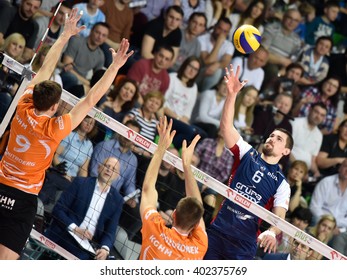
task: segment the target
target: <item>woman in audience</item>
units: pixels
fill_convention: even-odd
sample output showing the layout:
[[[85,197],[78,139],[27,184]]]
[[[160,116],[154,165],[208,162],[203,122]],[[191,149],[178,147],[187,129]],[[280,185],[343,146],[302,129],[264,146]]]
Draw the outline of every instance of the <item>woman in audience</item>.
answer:
[[[308,173],[308,168],[307,164],[303,161],[299,160],[294,160],[296,161],[292,162],[288,170],[287,175],[287,181],[289,184],[291,189],[291,193],[287,215],[289,215],[300,205],[302,194],[303,189],[302,188],[303,182],[305,179]]]
[[[305,71],[303,77],[299,80],[299,84],[307,86],[309,85],[313,85],[317,83],[322,81],[327,76],[329,68],[329,61],[327,56],[330,52],[333,46],[333,41],[331,37],[327,36],[323,36],[318,38],[314,47],[309,47],[305,49],[298,61],[303,66]]]
[[[131,118],[136,120],[141,126],[140,134],[145,137],[150,141],[154,142],[157,134],[157,124],[159,121],[159,112],[162,107],[164,102],[164,98],[163,94],[159,91],[151,91],[143,97],[144,101],[143,105],[139,108],[134,108],[124,117],[124,122]],[[152,155],[148,152],[137,146],[135,146],[133,151],[141,155],[148,156]]]
[[[1,122],[6,113],[7,110],[17,89],[21,79],[21,75],[20,75],[3,65],[0,65],[0,122]],[[13,33],[7,37],[0,51],[1,52],[18,61],[21,57],[24,51],[26,43],[25,38],[21,34],[17,33]]]
[[[312,86],[303,91],[300,95],[301,100],[297,103],[292,112],[293,116],[300,117],[304,117],[308,115],[311,105],[317,102],[322,102],[326,105],[327,109],[327,115],[325,121],[319,126],[323,134],[328,134],[332,133],[335,123],[337,115],[337,106],[339,95],[341,85],[340,78],[336,76],[332,76],[330,77],[326,77],[322,82],[315,86]]]
[[[217,137],[217,132],[219,128],[221,115],[224,105],[225,100],[227,93],[227,88],[223,77],[219,82],[214,89],[209,90],[202,92],[200,98],[199,102],[196,107],[197,115],[194,120],[193,124],[201,129],[205,132],[202,136],[202,138],[206,137],[213,138]]]
[[[327,176],[332,175],[338,173],[338,169],[340,165],[345,159],[347,156],[347,119],[342,121],[339,126],[337,132],[323,137],[323,141],[319,152],[316,159],[319,170],[322,176]]]
[[[259,30],[260,34],[262,34],[264,30],[263,24],[265,19],[265,15],[267,10],[266,1],[264,0],[253,0],[249,5],[246,10],[242,13],[232,13],[229,17],[232,23],[232,27],[229,33],[229,38],[232,39],[232,37],[236,29],[242,25],[246,24],[251,25],[255,27]]]
[[[309,228],[308,231],[311,235],[323,243],[326,244],[332,239],[334,231],[337,225],[335,217],[331,215],[327,214],[328,215],[323,215],[315,226]],[[309,258],[311,260],[320,260],[324,257],[316,251],[315,250]]]
[[[42,45],[37,54],[31,66],[27,67],[31,70],[36,73],[37,73],[39,69],[40,69],[47,54],[51,46],[49,45]],[[61,77],[57,68],[55,70],[50,80],[54,81],[63,86]]]
[[[193,109],[197,100],[198,90],[197,84],[195,82],[200,70],[201,65],[200,58],[193,56],[189,56],[182,64],[176,73],[170,73],[170,82],[169,87],[165,93],[164,114],[173,120],[173,129],[176,130],[176,134],[173,143],[177,149],[180,149],[183,139],[185,139],[189,142],[195,135],[194,127],[190,126]]]
[[[124,77],[119,81],[114,89],[108,94],[108,98],[105,102],[100,105],[100,109],[106,114],[117,121],[122,123],[125,115],[130,112],[131,109],[133,109],[138,98],[138,87],[136,81],[129,78]],[[114,131],[107,127],[99,123],[98,126],[98,135],[96,141],[97,142],[110,139],[113,137]]]
[[[253,86],[245,86],[238,95],[236,99],[235,106],[234,125],[237,130],[242,134],[248,134],[248,135],[252,134],[252,129],[251,127],[253,122],[254,116],[254,110],[258,96],[258,90]]]
[[[217,22],[220,18],[225,17],[229,18],[234,8],[236,0],[206,0],[206,8],[205,12],[207,19],[207,28],[212,28]]]

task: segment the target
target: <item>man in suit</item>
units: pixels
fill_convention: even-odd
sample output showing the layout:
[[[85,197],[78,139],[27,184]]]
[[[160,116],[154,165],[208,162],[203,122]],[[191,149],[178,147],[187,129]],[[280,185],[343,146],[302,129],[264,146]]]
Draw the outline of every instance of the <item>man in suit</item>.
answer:
[[[295,239],[291,239],[292,241],[289,253],[268,253],[264,255],[262,259],[265,260],[306,260],[310,257],[313,252],[313,251],[310,247],[305,244],[299,242],[299,240]]]
[[[46,230],[45,235],[52,240],[80,259],[93,259],[104,260],[108,258],[110,249],[113,245],[120,215],[122,211],[123,203],[123,198],[116,189],[111,187],[111,183],[119,176],[120,166],[118,159],[113,157],[109,157],[99,166],[97,178],[93,177],[76,177],[70,186],[63,192],[52,213],[53,219],[51,226]],[[87,240],[91,243],[95,250],[95,255],[84,249],[80,245],[71,233],[83,240]]]

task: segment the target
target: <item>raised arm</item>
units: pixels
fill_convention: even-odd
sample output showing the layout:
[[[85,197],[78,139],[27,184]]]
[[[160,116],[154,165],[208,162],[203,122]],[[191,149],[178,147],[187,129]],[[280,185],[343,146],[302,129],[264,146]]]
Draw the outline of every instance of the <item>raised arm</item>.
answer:
[[[234,126],[235,101],[238,93],[246,83],[247,81],[240,82],[239,79],[240,68],[241,67],[237,66],[236,75],[231,64],[230,67],[230,73],[227,67],[226,70],[226,74],[224,77],[225,82],[227,86],[228,92],[224,105],[221,120],[220,126],[220,130],[223,136],[227,148],[231,148],[236,144],[240,137],[240,135]]]
[[[141,218],[145,210],[149,207],[157,208],[158,193],[155,188],[155,185],[157,180],[159,169],[163,159],[165,152],[171,144],[176,131],[171,132],[172,124],[172,118],[168,125],[166,117],[161,117],[157,128],[159,136],[159,141],[157,149],[154,154],[147,169],[143,184],[141,198],[140,208],[140,212]]]
[[[106,71],[102,77],[91,89],[85,98],[81,99],[74,107],[70,112],[72,123],[72,129],[76,128],[85,117],[92,108],[94,107],[104,94],[106,94],[109,88],[112,84],[117,74],[119,69],[124,65],[127,60],[133,53],[133,51],[127,53],[129,48],[129,43],[127,39],[122,39],[119,48],[117,52],[111,48],[112,55],[113,61]]]
[[[57,40],[50,49],[44,61],[42,66],[33,79],[30,83],[30,85],[34,85],[46,80],[49,80],[52,74],[61,55],[63,49],[71,37],[77,34],[85,28],[85,26],[77,27],[77,24],[83,14],[77,14],[77,10],[76,8],[71,11],[70,16],[66,17],[65,22],[64,29],[62,33]]]
[[[192,155],[193,157],[195,147],[200,138],[200,135],[197,135],[193,140],[189,146],[187,148],[187,144],[186,140],[183,141],[182,148],[182,160],[183,168],[185,176],[185,186],[186,196],[193,197],[195,198],[203,204],[199,188],[193,174],[191,167]],[[199,225],[205,230],[205,224],[203,218],[201,218],[200,221]]]

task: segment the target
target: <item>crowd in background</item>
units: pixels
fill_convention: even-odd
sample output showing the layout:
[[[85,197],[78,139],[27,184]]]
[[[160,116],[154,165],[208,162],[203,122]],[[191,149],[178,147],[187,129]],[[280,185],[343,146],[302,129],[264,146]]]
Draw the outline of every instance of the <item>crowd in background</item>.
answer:
[[[81,1],[65,0],[54,17],[59,0],[30,0],[14,1],[0,0],[0,51],[36,72],[40,68],[49,49],[62,32],[66,14],[74,7],[83,12],[80,23],[87,27],[78,36],[71,38],[51,79],[57,82],[66,90],[80,98],[86,95],[91,87],[98,81],[112,60],[109,48],[117,50],[122,38],[128,38],[134,54],[121,70],[105,98],[99,102],[98,108],[110,117],[124,124],[152,142],[157,141],[157,124],[161,115],[173,120],[173,128],[177,132],[170,151],[179,156],[183,139],[191,141],[197,133],[203,136],[197,146],[194,165],[222,183],[227,185],[234,158],[224,147],[224,141],[219,132],[220,119],[227,92],[223,77],[225,68],[232,64],[241,68],[240,79],[249,81],[238,95],[235,106],[235,125],[244,139],[260,150],[263,141],[276,127],[284,127],[293,134],[294,147],[290,156],[283,158],[280,163],[291,187],[291,196],[288,213],[288,221],[347,256],[347,113],[347,1],[322,0],[292,1],[270,0],[148,0],[146,6],[137,6],[138,1],[122,0],[97,0]],[[126,199],[119,218],[119,225],[125,229],[130,239],[141,243],[141,220],[139,214],[139,196],[130,196],[142,186],[143,178],[151,156],[149,152],[91,118],[87,117],[59,146],[39,197],[45,205],[48,219],[52,219],[52,208],[75,177],[98,176],[98,166],[111,156],[120,160],[119,175],[111,185]],[[170,227],[172,212],[180,198],[184,197],[184,173],[163,162],[160,169],[157,187],[160,213]],[[262,44],[258,50],[248,55],[239,54],[232,42],[233,32],[242,24],[250,24],[258,28],[262,36]],[[21,76],[2,65],[0,69],[0,122],[3,119],[21,80]],[[221,198],[215,191],[201,184],[205,213],[204,218],[207,226],[220,206]],[[288,236],[277,236],[281,253],[292,253]],[[311,252],[306,259],[323,259],[317,252]],[[60,113],[70,110],[68,103],[61,102]]]

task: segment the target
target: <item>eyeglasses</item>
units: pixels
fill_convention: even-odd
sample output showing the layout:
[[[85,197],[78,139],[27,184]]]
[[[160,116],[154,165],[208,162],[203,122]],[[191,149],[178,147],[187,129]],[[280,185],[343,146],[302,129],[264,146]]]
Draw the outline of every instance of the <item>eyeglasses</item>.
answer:
[[[190,64],[186,65],[192,69],[192,70],[199,71],[199,68],[194,66]]]
[[[339,86],[330,81],[329,81],[327,82],[326,83],[326,84],[334,88],[338,89]]]

